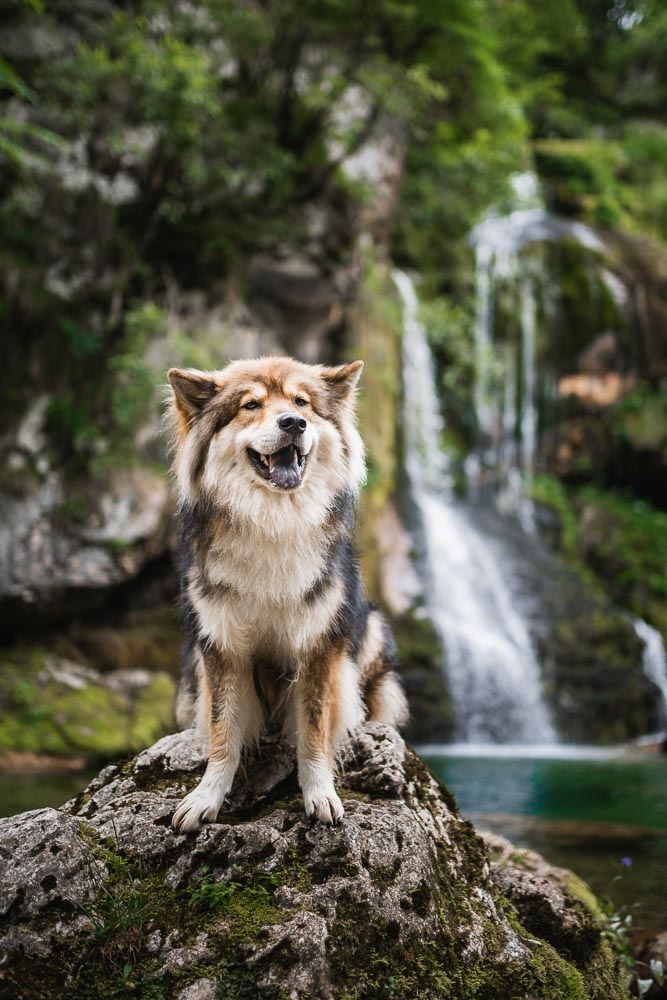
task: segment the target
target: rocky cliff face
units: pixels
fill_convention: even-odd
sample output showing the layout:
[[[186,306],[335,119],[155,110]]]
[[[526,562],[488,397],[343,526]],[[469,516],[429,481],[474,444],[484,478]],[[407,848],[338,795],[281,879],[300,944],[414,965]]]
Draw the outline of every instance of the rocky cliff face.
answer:
[[[489,848],[459,813],[452,798],[392,729],[371,723],[359,734],[346,755],[341,786],[347,817],[338,829],[309,824],[303,813],[291,754],[277,744],[262,746],[258,759],[249,763],[219,821],[190,837],[172,832],[169,819],[180,796],[196,782],[203,760],[192,731],[166,737],[127,764],[106,767],[82,795],[61,810],[42,809],[0,821],[0,996],[16,998],[76,997],[225,998],[477,998],[481,1000],[621,1000],[625,995],[613,957],[602,937],[594,899],[572,876],[493,838]]]

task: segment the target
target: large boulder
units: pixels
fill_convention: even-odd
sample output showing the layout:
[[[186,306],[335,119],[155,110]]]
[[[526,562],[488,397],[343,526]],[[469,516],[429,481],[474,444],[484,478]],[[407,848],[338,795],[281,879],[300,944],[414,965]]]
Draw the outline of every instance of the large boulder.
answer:
[[[198,780],[204,760],[192,731],[166,737],[127,764],[107,767],[78,798],[59,811],[42,809],[0,822],[0,885],[6,886],[0,922],[0,996],[16,998],[76,997],[247,998],[477,998],[481,1000],[620,1000],[626,995],[597,917],[565,883],[552,880],[547,867],[529,883],[520,866],[491,867],[487,846],[461,816],[451,796],[391,728],[369,723],[349,747],[339,785],[346,810],[345,822],[335,829],[312,824],[304,817],[291,751],[269,742],[238,778],[231,800],[217,821],[191,836],[174,833],[169,822],[177,801]],[[523,900],[536,898],[535,918]]]

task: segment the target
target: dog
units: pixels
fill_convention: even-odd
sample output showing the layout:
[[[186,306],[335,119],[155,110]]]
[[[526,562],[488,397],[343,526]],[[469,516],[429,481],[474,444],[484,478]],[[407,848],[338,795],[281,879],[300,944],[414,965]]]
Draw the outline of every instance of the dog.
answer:
[[[299,781],[307,815],[327,824],[337,824],[345,814],[334,781],[337,758],[347,738],[367,719],[398,725],[407,719],[407,703],[395,670],[395,646],[384,617],[365,598],[352,540],[355,502],[365,478],[364,449],[355,423],[355,396],[363,361],[332,367],[305,364],[284,356],[234,361],[218,372],[171,368],[168,412],[174,455],[173,470],[178,489],[181,533],[181,583],[186,635],[185,675],[177,709],[179,725],[192,725],[194,717],[208,738],[208,763],[201,783],[180,802],[171,821],[174,829],[188,833],[215,819],[230,790],[244,750],[256,745],[268,722],[280,725],[284,738],[296,747]]]

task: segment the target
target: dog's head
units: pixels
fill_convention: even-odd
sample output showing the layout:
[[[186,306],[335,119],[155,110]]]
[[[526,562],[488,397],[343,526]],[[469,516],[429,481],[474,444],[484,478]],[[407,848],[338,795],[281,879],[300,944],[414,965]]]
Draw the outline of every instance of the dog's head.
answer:
[[[175,469],[182,495],[192,502],[202,496],[251,515],[261,505],[265,513],[268,498],[300,497],[327,502],[344,488],[356,493],[364,477],[363,451],[354,420],[354,395],[364,362],[358,361],[336,367],[304,364],[289,358],[262,358],[250,361],[236,361],[219,371],[205,372],[172,368],[168,374],[172,390],[171,412],[176,444]]]

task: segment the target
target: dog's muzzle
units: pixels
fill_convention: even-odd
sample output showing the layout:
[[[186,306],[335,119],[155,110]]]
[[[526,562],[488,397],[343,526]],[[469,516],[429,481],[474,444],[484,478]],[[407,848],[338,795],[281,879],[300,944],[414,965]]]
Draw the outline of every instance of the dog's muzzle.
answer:
[[[307,461],[307,457],[301,450],[298,443],[293,442],[270,454],[262,454],[250,448],[247,450],[250,461],[256,473],[262,478],[278,489],[288,491],[296,488],[301,485]]]

